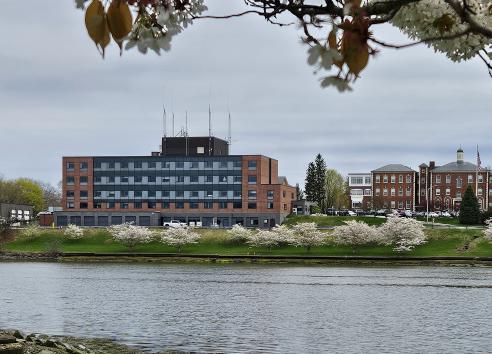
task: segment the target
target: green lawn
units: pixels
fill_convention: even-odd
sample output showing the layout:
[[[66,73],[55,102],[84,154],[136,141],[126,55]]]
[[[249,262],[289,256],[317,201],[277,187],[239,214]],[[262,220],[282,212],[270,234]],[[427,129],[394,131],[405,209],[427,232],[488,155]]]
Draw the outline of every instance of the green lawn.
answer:
[[[384,223],[386,219],[385,218],[369,216],[356,216],[352,217],[348,216],[318,216],[294,215],[286,218],[283,224],[291,226],[298,223],[305,222],[314,222],[320,227],[324,227],[337,226],[344,225],[345,221],[354,220],[358,221],[362,221],[370,225],[374,225],[378,226]]]
[[[312,248],[309,252],[302,248],[287,246],[275,248],[271,251],[265,248],[259,248],[253,249],[244,244],[233,244],[227,239],[225,230],[197,230],[203,235],[200,243],[185,246],[182,252],[184,254],[196,254],[245,255],[249,254],[276,255],[325,255],[342,256],[346,255],[379,256],[403,255],[408,256],[492,256],[492,245],[481,238],[481,230],[447,229],[427,229],[428,242],[418,247],[412,252],[402,253],[394,252],[390,246],[372,245],[358,247],[355,251],[350,246],[337,246],[331,242],[324,246]],[[49,230],[31,240],[18,239],[3,246],[6,251],[29,252],[46,252],[55,247],[58,251],[71,252],[90,252],[123,253],[130,251],[126,246],[113,242],[106,230],[86,230],[86,237],[82,240],[65,240],[59,230]],[[176,249],[157,242],[146,244],[138,245],[131,251],[147,253],[175,253]],[[331,231],[327,231],[327,237],[330,238]]]

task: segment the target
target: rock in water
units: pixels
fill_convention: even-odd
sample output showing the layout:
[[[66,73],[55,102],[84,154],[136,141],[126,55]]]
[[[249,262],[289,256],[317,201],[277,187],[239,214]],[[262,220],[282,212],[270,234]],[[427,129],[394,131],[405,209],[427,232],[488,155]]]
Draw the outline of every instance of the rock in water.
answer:
[[[0,344],[3,344],[16,343],[16,338],[14,336],[6,334],[0,334]]]
[[[8,344],[0,344],[0,354],[23,354],[23,348],[22,344],[18,343],[10,343]]]

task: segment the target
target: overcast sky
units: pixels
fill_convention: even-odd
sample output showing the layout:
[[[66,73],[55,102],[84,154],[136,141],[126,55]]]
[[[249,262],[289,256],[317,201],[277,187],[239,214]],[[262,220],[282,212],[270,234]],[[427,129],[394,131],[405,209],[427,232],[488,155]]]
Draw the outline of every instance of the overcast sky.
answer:
[[[462,144],[467,160],[474,161],[478,143],[483,165],[492,164],[491,120],[490,115],[492,81],[478,60],[457,64],[423,46],[399,51],[385,49],[371,61],[351,93],[341,94],[333,89],[320,89],[318,78],[306,62],[306,46],[300,43],[298,28],[276,28],[255,15],[231,20],[200,20],[173,39],[171,51],[158,56],[153,53],[142,55],[135,50],[125,51],[121,58],[115,45],[107,48],[107,59],[102,60],[84,28],[84,14],[70,1],[48,0],[4,1],[0,15],[2,34],[0,41],[0,174],[8,178],[26,176],[56,184],[61,178],[61,157],[65,155],[147,155],[158,148],[162,131],[162,104],[176,113],[176,130],[184,125],[184,111],[188,110],[190,135],[208,135],[208,103],[212,105],[214,134],[225,139],[227,135],[227,106],[231,110],[233,135],[232,154],[263,154],[279,160],[280,173],[286,175],[291,184],[303,183],[306,166],[318,152],[323,153],[328,166],[343,173],[368,171],[389,163],[401,163],[415,168],[422,162],[433,160],[440,164],[454,160],[457,147]],[[244,8],[240,0],[208,0],[210,13],[221,14]],[[389,41],[407,42],[395,29],[388,26],[375,29],[376,36]]]

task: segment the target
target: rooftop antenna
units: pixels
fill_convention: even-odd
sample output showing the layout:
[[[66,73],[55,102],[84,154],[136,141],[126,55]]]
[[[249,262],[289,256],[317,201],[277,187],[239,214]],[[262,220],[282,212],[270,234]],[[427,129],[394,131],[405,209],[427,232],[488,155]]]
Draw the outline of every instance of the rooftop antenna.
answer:
[[[166,122],[166,110],[164,104],[163,107],[163,136],[165,139],[167,135]]]
[[[188,156],[188,120],[187,109],[185,112],[185,153],[186,151],[185,155]]]
[[[175,137],[175,119],[174,112],[172,112],[172,136]]]
[[[211,108],[210,103],[208,108],[209,108],[208,112],[209,118],[209,140],[208,155],[211,156],[212,154],[212,142],[211,144],[212,136],[212,127],[211,112]]]
[[[229,146],[229,155],[231,152],[231,146],[232,142],[231,129],[231,115],[229,111],[228,114],[228,138],[227,138]]]

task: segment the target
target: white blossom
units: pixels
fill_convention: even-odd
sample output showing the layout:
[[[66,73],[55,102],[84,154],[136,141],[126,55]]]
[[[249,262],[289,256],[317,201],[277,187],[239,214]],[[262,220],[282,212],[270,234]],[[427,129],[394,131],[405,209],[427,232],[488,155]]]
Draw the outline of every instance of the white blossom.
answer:
[[[84,230],[80,227],[76,225],[72,224],[70,224],[65,228],[64,232],[64,236],[69,239],[75,240],[82,239],[84,236]]]
[[[148,228],[134,225],[131,223],[126,223],[118,225],[114,225],[108,228],[108,230],[112,236],[114,240],[118,242],[123,244],[131,249],[136,245],[142,243],[147,243],[152,241],[153,235],[151,231]]]
[[[451,7],[443,0],[423,0],[403,6],[392,19],[391,23],[400,29],[411,38],[416,40],[444,36],[449,36],[463,32],[467,29],[467,24],[462,22],[461,20]],[[491,45],[492,40],[476,33],[468,35],[448,40],[438,40],[427,43],[427,45],[435,50],[443,53],[453,61],[467,60],[475,56],[482,49]],[[488,28],[492,28],[492,17],[490,11],[490,7],[492,4],[491,0],[468,0],[467,4],[475,14],[470,14],[473,20]],[[445,17],[450,28],[443,32],[436,22]]]
[[[340,245],[349,245],[355,248],[357,246],[372,243],[378,242],[380,238],[378,230],[374,226],[370,226],[365,223],[352,220],[353,221],[346,221],[345,225],[337,226],[332,234],[334,238],[336,243]]]
[[[484,232],[484,236],[485,240],[486,240],[490,243],[492,243],[492,219],[489,219],[485,221],[486,226],[487,225],[483,232]]]
[[[388,218],[386,222],[378,228],[381,234],[383,242],[389,245],[393,245],[395,251],[399,252],[406,251],[411,251],[415,246],[420,245],[426,242],[426,237],[424,232],[424,228],[422,223],[411,218]]]
[[[252,231],[252,230],[246,228],[238,224],[235,224],[231,229],[227,231],[227,233],[231,240],[235,242],[243,242],[249,239],[249,238],[253,232]]]
[[[191,228],[171,228],[164,230],[161,234],[161,241],[166,244],[177,248],[180,253],[183,246],[189,244],[197,243],[200,238],[200,234],[196,232]]]
[[[319,67],[328,70],[330,70],[334,62],[335,61],[339,61],[343,59],[342,55],[337,50],[325,47],[321,45],[317,44],[308,49],[308,58],[307,60],[309,65],[319,65]]]
[[[340,78],[336,76],[330,76],[323,78],[321,81],[321,86],[324,88],[330,86],[335,86],[339,92],[350,91],[352,91],[352,89],[347,81]]]
[[[26,240],[31,240],[41,235],[42,229],[36,224],[30,224],[20,232],[21,239],[22,238]]]
[[[272,234],[275,239],[277,243],[277,245],[288,244],[292,242],[293,234],[293,230],[287,226],[285,225],[276,225],[275,227],[271,229]]]
[[[258,230],[250,234],[246,242],[250,247],[258,248],[259,247],[265,247],[271,250],[271,248],[277,246],[278,242],[275,235],[272,231],[266,230]]]
[[[314,223],[299,223],[294,225],[292,229],[292,233],[291,244],[295,246],[304,247],[309,251],[311,247],[320,245],[324,244],[326,238],[325,234],[317,229],[317,225]]]

